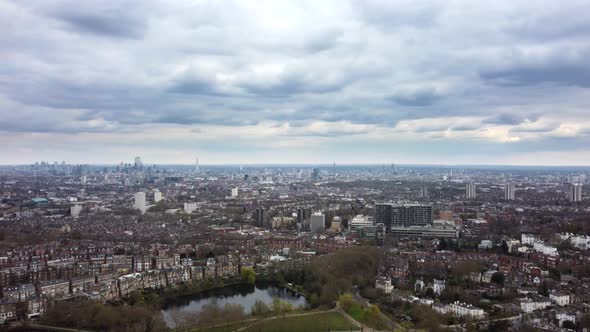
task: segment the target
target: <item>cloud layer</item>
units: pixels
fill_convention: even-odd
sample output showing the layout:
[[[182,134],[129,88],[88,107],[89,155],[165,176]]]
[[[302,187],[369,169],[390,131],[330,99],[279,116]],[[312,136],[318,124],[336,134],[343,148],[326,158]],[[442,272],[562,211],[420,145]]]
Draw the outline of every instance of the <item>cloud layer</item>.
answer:
[[[76,162],[119,162],[141,154],[148,163],[190,163],[197,153],[203,162],[218,163],[302,162],[379,163],[446,163],[589,164],[590,116],[590,5],[587,1],[535,2],[498,1],[488,4],[469,1],[440,2],[386,1],[83,1],[68,0],[36,2],[0,0],[0,51],[3,61],[0,71],[0,131],[2,163],[28,163],[40,159]]]

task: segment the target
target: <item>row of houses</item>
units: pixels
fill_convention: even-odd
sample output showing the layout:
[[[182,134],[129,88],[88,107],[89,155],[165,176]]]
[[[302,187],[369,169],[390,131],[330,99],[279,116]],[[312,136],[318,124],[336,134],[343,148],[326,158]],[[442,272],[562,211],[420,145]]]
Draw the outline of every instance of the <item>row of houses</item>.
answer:
[[[189,265],[187,260],[182,264],[169,266],[162,260],[157,260],[163,264],[157,266],[161,269],[146,269],[142,266],[143,271],[124,274],[114,272],[92,276],[85,276],[73,278],[69,280],[53,280],[34,283],[26,283],[2,287],[2,297],[0,301],[0,321],[21,318],[29,318],[43,314],[49,301],[60,301],[72,299],[77,297],[90,299],[105,302],[119,299],[141,289],[156,289],[189,281],[211,280],[235,278],[239,276],[240,265],[235,262],[231,257],[222,256],[217,259],[213,258],[207,259],[205,265]]]

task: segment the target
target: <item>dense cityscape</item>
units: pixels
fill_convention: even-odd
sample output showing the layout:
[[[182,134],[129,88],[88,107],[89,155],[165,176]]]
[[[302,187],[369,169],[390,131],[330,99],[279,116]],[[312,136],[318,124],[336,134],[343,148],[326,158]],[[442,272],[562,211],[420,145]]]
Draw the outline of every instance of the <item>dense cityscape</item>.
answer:
[[[0,0],[0,331],[21,332],[527,332],[589,332],[590,325],[590,0],[481,1],[395,0],[46,0],[40,1]]]
[[[423,328],[430,329],[502,330],[527,328],[551,331],[590,327],[590,235],[590,202],[585,185],[590,169],[579,167],[506,167],[379,165],[275,165],[219,166],[194,164],[174,166],[147,164],[138,156],[132,162],[115,165],[75,165],[45,162],[0,168],[1,283],[0,319],[9,325],[60,323],[67,327],[108,328],[70,322],[59,314],[71,303],[100,303],[106,306],[144,306],[163,312],[155,320],[153,330],[223,323],[209,320],[188,309],[165,310],[176,298],[237,284],[264,282],[283,287],[305,298],[304,306],[287,310],[325,310],[337,306],[356,326],[386,330]],[[319,277],[313,267],[320,261],[337,270],[334,275]],[[358,306],[365,311],[376,310],[380,314],[370,320],[350,308]],[[239,320],[255,313],[254,308],[240,308]],[[364,271],[348,270],[360,264]]]

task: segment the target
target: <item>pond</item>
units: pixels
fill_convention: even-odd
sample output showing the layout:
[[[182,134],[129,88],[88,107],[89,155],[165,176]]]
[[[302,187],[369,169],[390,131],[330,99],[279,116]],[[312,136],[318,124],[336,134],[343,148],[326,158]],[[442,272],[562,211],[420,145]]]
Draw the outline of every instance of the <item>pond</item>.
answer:
[[[189,296],[176,298],[174,302],[167,304],[162,310],[163,319],[170,328],[174,328],[174,323],[170,316],[171,312],[180,310],[180,311],[193,314],[198,314],[206,304],[216,303],[222,307],[227,303],[238,304],[242,306],[247,314],[249,314],[254,303],[259,299],[270,306],[276,297],[291,304],[295,308],[307,306],[308,302],[304,297],[288,289],[274,285],[262,284],[251,285],[241,284],[212,290]]]

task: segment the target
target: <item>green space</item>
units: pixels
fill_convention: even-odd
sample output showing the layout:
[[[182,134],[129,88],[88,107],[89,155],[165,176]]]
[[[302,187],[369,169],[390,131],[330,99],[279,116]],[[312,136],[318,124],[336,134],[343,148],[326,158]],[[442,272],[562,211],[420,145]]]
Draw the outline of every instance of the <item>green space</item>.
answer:
[[[219,326],[211,327],[196,328],[189,331],[194,332],[232,332],[243,326],[248,324],[248,322],[239,322],[235,323],[231,323]]]
[[[257,332],[261,331],[268,332],[304,332],[327,331],[355,331],[359,329],[352,324],[343,316],[337,312],[328,312],[322,313],[293,317],[278,318],[262,322],[245,329],[244,332]]]
[[[353,296],[349,293],[345,293],[339,297],[338,301],[341,308],[349,315],[357,321],[363,323],[363,324],[376,329],[382,330],[387,328],[387,323],[384,319],[378,306],[371,304],[367,306],[361,304],[353,299]]]

